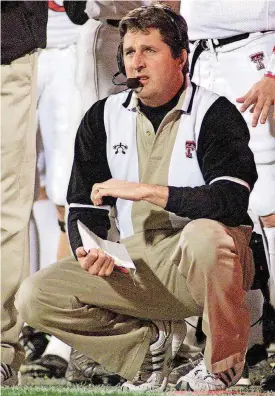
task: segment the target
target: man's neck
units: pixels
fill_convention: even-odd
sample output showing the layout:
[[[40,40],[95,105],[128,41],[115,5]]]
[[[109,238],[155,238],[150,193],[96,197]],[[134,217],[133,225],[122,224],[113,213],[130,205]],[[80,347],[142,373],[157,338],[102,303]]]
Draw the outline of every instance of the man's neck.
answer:
[[[174,88],[173,91],[169,93],[166,97],[153,99],[151,98],[139,98],[139,101],[145,106],[155,108],[163,106],[170,102],[178,93],[181,89],[181,93],[183,91],[182,87],[185,88],[186,83],[186,79],[184,75],[183,78]]]
[[[157,110],[162,108],[166,108],[166,107],[171,109],[176,105],[178,101],[180,96],[186,87],[186,79],[184,79],[183,83],[171,98],[167,101],[156,106],[152,105],[151,103],[149,104],[145,103],[143,100],[139,99],[139,101],[140,107],[145,108],[151,108]]]
[[[168,102],[160,106],[155,107],[146,105],[139,100],[139,106],[141,111],[151,122],[154,128],[155,132],[157,132],[159,126],[163,119],[169,111],[171,111],[177,104],[181,95],[185,88],[185,84],[183,84],[174,97]]]

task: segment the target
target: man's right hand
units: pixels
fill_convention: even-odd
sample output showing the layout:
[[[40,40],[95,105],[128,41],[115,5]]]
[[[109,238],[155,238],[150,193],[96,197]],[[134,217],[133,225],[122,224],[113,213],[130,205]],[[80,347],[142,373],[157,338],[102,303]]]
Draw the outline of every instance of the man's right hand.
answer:
[[[113,271],[114,265],[114,259],[106,254],[103,250],[99,249],[92,249],[87,253],[82,246],[76,249],[76,255],[79,262],[82,268],[92,275],[97,275],[102,277],[111,275]]]

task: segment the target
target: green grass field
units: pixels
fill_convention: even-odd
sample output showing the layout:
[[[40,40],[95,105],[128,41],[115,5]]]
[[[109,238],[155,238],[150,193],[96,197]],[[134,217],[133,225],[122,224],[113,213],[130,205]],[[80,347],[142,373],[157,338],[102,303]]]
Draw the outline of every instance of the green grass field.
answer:
[[[211,395],[227,396],[232,395],[236,396],[240,395],[257,396],[263,395],[264,396],[274,396],[274,392],[260,393],[256,388],[245,391],[245,389],[235,390],[223,392],[203,392],[199,393],[170,391],[166,392],[150,392],[146,393],[138,392],[139,393],[122,391],[118,388],[112,387],[80,387],[52,386],[48,387],[34,386],[21,386],[23,387],[3,388],[1,390],[1,396],[89,396],[146,396],[170,396],[168,395],[182,396]]]
[[[1,391],[1,396],[89,396],[87,395],[94,396],[133,396],[133,395],[137,396],[137,394],[132,392],[128,392],[122,391],[118,388],[102,387],[93,387],[89,388],[77,387],[70,388],[66,387],[40,387],[36,386],[34,387],[24,387],[2,388]],[[166,393],[154,392],[150,392],[149,395],[152,396],[160,396],[169,395]],[[142,396],[142,393],[138,393],[139,396]],[[145,394],[148,396],[148,393]]]

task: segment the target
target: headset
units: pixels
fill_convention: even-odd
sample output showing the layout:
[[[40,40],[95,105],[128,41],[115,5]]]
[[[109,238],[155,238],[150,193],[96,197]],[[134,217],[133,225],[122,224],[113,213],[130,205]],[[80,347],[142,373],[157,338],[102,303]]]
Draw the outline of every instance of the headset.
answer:
[[[156,9],[162,9],[165,13],[166,18],[170,25],[173,25],[176,31],[175,41],[177,41],[184,49],[184,44],[188,39],[186,34],[186,37],[182,37],[182,34],[179,25],[179,18],[181,18],[181,16],[177,14],[169,7],[165,5],[161,4],[154,4],[156,5],[147,6],[143,6],[139,8],[149,9],[147,8]],[[119,74],[126,76],[126,72],[123,57],[123,43],[121,42],[118,47],[117,56],[118,75]]]

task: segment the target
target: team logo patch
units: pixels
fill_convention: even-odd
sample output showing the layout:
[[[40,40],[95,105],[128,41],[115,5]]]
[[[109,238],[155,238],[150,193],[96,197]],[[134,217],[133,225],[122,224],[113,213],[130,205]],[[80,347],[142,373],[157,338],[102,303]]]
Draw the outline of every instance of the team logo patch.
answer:
[[[123,145],[121,142],[118,144],[113,146],[114,151],[115,149],[115,154],[122,153],[122,154],[126,154],[126,152],[128,148],[128,146],[127,145]]]
[[[193,156],[192,152],[195,151],[196,147],[196,145],[195,141],[191,141],[187,140],[185,144],[185,154],[187,158],[193,158]]]
[[[251,55],[249,57],[251,61],[252,62],[256,65],[256,69],[259,71],[263,69],[265,69],[264,60],[264,52],[261,51]]]

